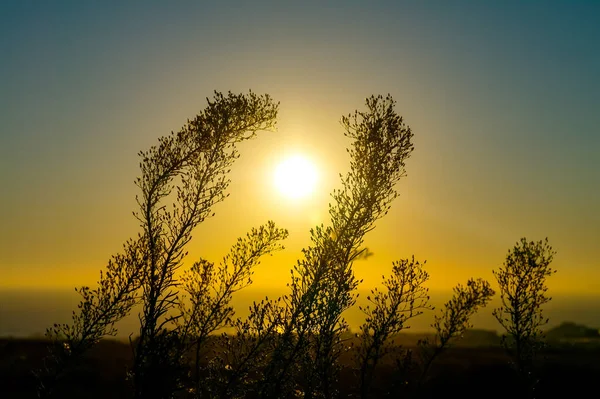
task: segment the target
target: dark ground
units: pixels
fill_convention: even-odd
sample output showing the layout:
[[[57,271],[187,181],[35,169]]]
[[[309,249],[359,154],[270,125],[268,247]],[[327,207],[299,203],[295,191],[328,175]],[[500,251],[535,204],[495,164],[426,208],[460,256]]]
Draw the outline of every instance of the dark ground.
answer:
[[[424,396],[434,398],[517,398],[512,382],[514,378],[502,349],[497,347],[455,347],[450,349],[438,359],[431,369],[431,379]],[[560,348],[549,349],[545,353],[545,359],[541,365],[541,378],[538,388],[538,398],[571,397],[597,397],[600,378],[600,347],[564,346]],[[128,394],[125,374],[131,359],[131,350],[128,343],[106,340],[91,350],[67,386],[69,393],[65,392],[59,396],[66,398],[127,398]],[[0,398],[36,398],[36,378],[31,371],[41,367],[43,358],[47,353],[47,342],[41,340],[0,338]],[[375,391],[373,397],[381,396],[399,381],[389,363],[379,368],[374,383]],[[344,361],[347,365],[341,374],[340,389],[343,397],[347,397],[356,379],[347,355]]]

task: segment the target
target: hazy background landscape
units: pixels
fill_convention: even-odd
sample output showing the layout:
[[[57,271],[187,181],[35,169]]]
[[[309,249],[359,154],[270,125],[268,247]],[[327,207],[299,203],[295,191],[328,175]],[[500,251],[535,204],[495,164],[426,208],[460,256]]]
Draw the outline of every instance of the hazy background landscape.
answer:
[[[35,336],[42,337],[46,328],[57,322],[69,322],[72,310],[75,309],[80,297],[72,290],[32,290],[0,290],[0,336],[28,337]],[[565,321],[575,322],[593,328],[600,329],[600,304],[595,296],[559,296],[553,298],[552,305],[547,307],[545,314],[551,319],[548,328],[556,326]],[[286,293],[282,291],[273,291],[256,290],[251,287],[234,295],[232,303],[241,318],[247,316],[247,308],[252,301],[259,301],[266,296],[273,298]],[[474,328],[500,331],[497,321],[491,316],[491,308],[499,305],[496,297],[487,308],[480,311],[474,318]],[[127,338],[132,331],[136,335],[139,328],[139,322],[135,314],[120,322],[120,338]],[[410,324],[412,326],[410,332],[429,332],[434,311],[413,320]],[[365,317],[356,307],[348,311],[347,317],[352,329],[356,331]],[[450,296],[450,292],[433,292],[431,294],[433,303],[438,309]],[[364,299],[368,292],[359,290],[360,295],[358,305],[365,303]]]

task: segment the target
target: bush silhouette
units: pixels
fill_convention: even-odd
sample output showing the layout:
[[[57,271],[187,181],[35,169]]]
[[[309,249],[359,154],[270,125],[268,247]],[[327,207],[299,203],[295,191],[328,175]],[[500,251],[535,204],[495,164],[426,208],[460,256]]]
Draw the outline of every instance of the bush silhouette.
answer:
[[[541,327],[549,322],[543,315],[541,307],[552,299],[547,296],[546,278],[557,272],[549,266],[555,254],[547,239],[536,242],[528,242],[526,238],[522,238],[507,255],[506,260],[501,268],[493,273],[499,283],[502,306],[494,310],[494,316],[506,331],[502,338],[503,345],[513,358],[516,370],[525,383],[532,390],[536,382],[533,373],[534,362],[536,354],[543,345]]]
[[[186,253],[185,246],[191,239],[194,228],[212,214],[211,207],[226,198],[225,191],[229,184],[227,176],[230,167],[237,157],[236,143],[255,137],[257,131],[273,128],[278,108],[268,95],[259,96],[253,93],[236,95],[229,93],[225,95],[215,92],[213,100],[209,100],[206,109],[187,123],[177,132],[159,139],[159,144],[139,154],[142,175],[135,180],[142,193],[137,199],[139,210],[133,214],[140,222],[142,231],[137,238],[126,243],[122,254],[115,255],[101,275],[96,290],[85,286],[78,290],[82,298],[71,324],[57,325],[47,331],[47,335],[56,342],[50,363],[40,375],[40,396],[51,393],[52,385],[65,369],[103,336],[116,334],[114,324],[127,315],[135,304],[142,304],[139,337],[133,348],[135,353],[131,376],[136,397],[166,397],[162,392],[180,389],[177,371],[169,384],[166,377],[172,374],[163,368],[169,364],[178,369],[183,341],[172,324],[180,317],[169,315],[180,304],[175,273],[181,266]],[[168,207],[165,203],[172,193],[176,200]]]
[[[278,398],[287,397],[328,398],[339,397],[340,359],[349,349],[348,325],[342,313],[356,304],[358,280],[353,273],[353,262],[369,255],[363,244],[366,235],[388,211],[397,194],[396,183],[406,175],[405,163],[413,151],[412,132],[396,112],[393,97],[371,96],[366,101],[366,109],[341,118],[345,134],[350,140],[350,171],[341,178],[342,189],[333,191],[329,223],[310,230],[311,243],[292,269],[287,295],[251,304],[248,318],[236,318],[231,303],[232,294],[252,283],[252,273],[260,257],[281,249],[288,232],[271,222],[254,229],[236,243],[219,265],[201,258],[178,278],[194,228],[214,214],[211,206],[227,198],[228,170],[238,156],[235,145],[275,126],[278,106],[268,95],[216,93],[204,111],[184,125],[181,130],[159,139],[159,144],[140,154],[141,177],[135,179],[140,191],[136,215],[142,230],[136,238],[125,243],[122,253],[113,257],[101,274],[97,288],[83,287],[77,291],[83,296],[70,324],[56,325],[46,333],[55,342],[45,366],[38,374],[40,396],[51,396],[57,383],[75,366],[84,353],[103,338],[116,334],[115,323],[130,313],[135,305],[141,305],[139,337],[131,341],[133,360],[128,375],[132,398],[211,397],[229,398],[244,397]],[[425,286],[429,275],[415,259],[396,261],[382,291],[373,290],[369,306],[363,309],[367,319],[360,329],[356,371],[359,383],[355,390],[363,397],[369,397],[374,369],[389,355],[397,365],[399,374],[418,368],[420,377],[409,386],[419,388],[436,357],[469,327],[469,318],[495,294],[486,281],[477,278],[455,288],[454,295],[434,319],[435,338],[422,341],[415,357],[412,351],[392,351],[393,336],[408,327],[407,321],[431,309]],[[214,335],[222,327],[231,327],[235,333]]]

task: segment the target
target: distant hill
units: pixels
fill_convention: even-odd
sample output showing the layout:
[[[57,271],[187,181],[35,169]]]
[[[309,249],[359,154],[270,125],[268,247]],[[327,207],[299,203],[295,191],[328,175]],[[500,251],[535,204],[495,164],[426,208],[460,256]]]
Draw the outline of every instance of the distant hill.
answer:
[[[496,331],[492,330],[476,329],[469,329],[463,334],[463,338],[456,343],[457,346],[466,346],[470,347],[474,346],[478,347],[482,347],[499,346],[501,343],[501,338]]]
[[[600,345],[600,330],[572,322],[565,322],[557,326],[546,331],[545,340],[551,344],[585,344]],[[496,347],[501,346],[501,336],[496,330],[476,329],[470,329],[465,331],[462,337],[451,340],[452,345],[458,347]],[[425,338],[433,338],[433,334],[429,333],[412,333],[404,332],[395,336],[395,342],[401,345],[412,346],[416,345],[419,340]]]
[[[501,339],[497,332],[493,330],[477,329],[470,329],[464,332],[461,338],[456,338],[451,340],[451,345],[458,347],[490,347],[499,346],[501,342]],[[433,339],[433,333],[424,333],[414,332],[416,333],[403,332],[394,336],[394,342],[397,344],[407,346],[413,346],[417,345],[418,341],[425,338]]]
[[[600,331],[597,329],[578,324],[571,322],[564,322],[558,326],[547,331],[546,336],[546,341],[557,341],[561,342],[568,341],[575,341],[600,340]]]

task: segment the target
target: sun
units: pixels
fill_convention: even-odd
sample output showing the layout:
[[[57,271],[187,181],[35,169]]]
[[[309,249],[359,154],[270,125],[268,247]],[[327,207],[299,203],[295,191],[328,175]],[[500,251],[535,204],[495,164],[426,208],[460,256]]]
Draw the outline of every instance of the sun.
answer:
[[[282,195],[291,199],[299,199],[307,197],[314,192],[318,178],[317,168],[310,160],[300,155],[295,155],[284,160],[276,167],[274,175],[274,182],[275,186]]]

